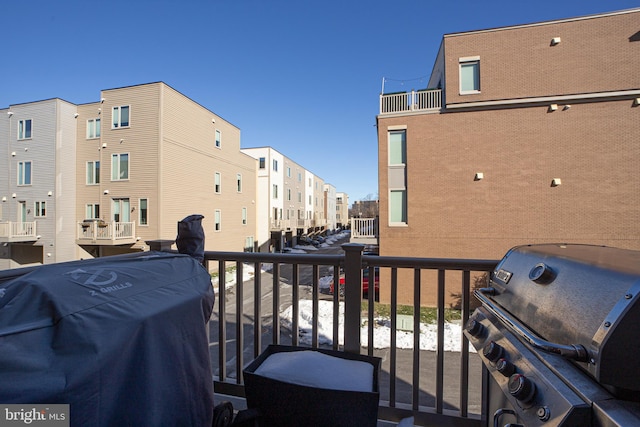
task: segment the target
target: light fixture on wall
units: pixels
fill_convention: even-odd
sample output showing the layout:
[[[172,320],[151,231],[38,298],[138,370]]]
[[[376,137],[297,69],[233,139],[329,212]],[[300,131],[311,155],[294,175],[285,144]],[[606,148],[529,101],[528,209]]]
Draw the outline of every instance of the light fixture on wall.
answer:
[[[640,106],[640,98],[635,98],[633,103],[633,107],[634,105],[635,107]]]
[[[37,235],[36,238],[36,239],[40,239],[41,237],[41,235]]]
[[[104,103],[105,99],[106,98],[101,98],[100,102],[103,103]]]
[[[107,144],[105,143],[103,143],[102,146],[102,148],[107,148]]]
[[[106,195],[109,194],[109,190],[107,189],[108,190],[104,190],[103,193],[104,194]]]
[[[553,46],[557,45],[561,42],[561,38],[559,37],[555,37],[551,39],[551,46]]]
[[[6,202],[7,199],[6,196],[3,196],[2,198],[2,202]]]
[[[478,172],[475,174],[474,181],[478,181],[483,179],[484,178],[484,174],[482,172]]]
[[[16,198],[17,197],[16,193],[12,193],[12,198]]]
[[[120,140],[121,145],[124,141],[124,139],[120,139]]]
[[[74,118],[76,118],[80,115],[77,113],[76,113],[74,114]]]
[[[52,191],[50,191],[46,194],[50,197],[52,196]]]
[[[561,185],[562,183],[560,178],[553,178],[551,183],[551,187],[556,187]]]
[[[556,104],[551,104],[548,109],[548,111],[556,111],[558,109],[558,105]]]
[[[11,156],[14,157],[16,156],[16,152],[14,151],[15,152],[11,152]]]
[[[571,105],[566,105],[563,107],[563,111],[569,110],[571,107]]]
[[[215,118],[213,118],[211,119],[212,123],[216,123],[216,122]]]
[[[10,118],[14,113],[12,111],[8,111],[7,114]]]

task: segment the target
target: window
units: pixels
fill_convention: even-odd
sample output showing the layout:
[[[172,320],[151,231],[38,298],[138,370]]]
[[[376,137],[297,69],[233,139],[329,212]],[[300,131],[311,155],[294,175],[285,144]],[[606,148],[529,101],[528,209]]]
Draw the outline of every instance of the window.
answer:
[[[113,107],[112,114],[112,128],[129,127],[129,116],[130,112],[129,110],[129,106],[120,106],[116,107]]]
[[[100,213],[99,204],[87,204],[86,207],[85,215],[85,219],[96,219],[100,217]]]
[[[312,205],[312,197],[310,194],[308,197],[308,205]]]
[[[291,169],[292,168],[288,167],[286,169],[287,178],[288,176],[290,179],[291,175]]]
[[[460,58],[459,62],[460,66],[460,93],[465,94],[476,93],[480,92],[480,64],[479,57],[474,57],[470,58]]]
[[[36,201],[34,205],[34,216],[37,217],[45,217],[46,215],[46,201]]]
[[[111,179],[112,181],[123,180],[129,180],[129,153],[124,153],[122,154],[112,154],[112,174]]]
[[[261,169],[265,169],[265,161],[266,161],[265,157],[260,157],[259,160],[259,168]]]
[[[290,201],[291,199],[291,190],[289,187],[287,190],[287,200]]]
[[[243,225],[247,225],[247,209],[248,208],[244,207],[242,209],[242,223]]]
[[[99,184],[100,182],[100,161],[91,161],[87,163],[87,167],[86,184],[90,185]]]
[[[215,147],[217,148],[221,148],[221,134],[220,130],[215,129]]]
[[[144,198],[145,199],[139,199],[139,220],[138,218],[139,225],[148,225],[148,199]]]
[[[277,199],[278,197],[278,186],[275,184],[273,184],[272,191],[272,195],[273,199]]]
[[[301,203],[302,203],[302,193],[300,192],[298,192],[298,202]]]
[[[214,219],[214,229],[216,232],[221,230],[221,211],[219,210],[215,210]]]
[[[275,159],[273,159],[272,164],[273,171],[278,171],[278,161]]]
[[[242,176],[241,174],[237,174],[236,180],[237,182],[237,192],[242,192]]]
[[[32,122],[31,118],[26,120],[20,120],[18,123],[18,138],[19,140],[26,139],[30,139],[32,136]]]
[[[407,224],[407,205],[406,190],[391,190],[390,193],[389,203],[390,215],[390,224]]]
[[[220,194],[221,192],[221,175],[219,172],[215,172],[215,182],[214,186],[215,190],[215,193]]]
[[[300,173],[298,173],[298,182],[302,182],[302,174]]]
[[[402,165],[406,163],[406,130],[402,130],[398,131],[389,131],[389,165]]]
[[[23,162],[18,162],[18,170],[17,185],[31,185],[31,177],[32,165],[31,161],[27,161]]]
[[[130,222],[130,198],[113,198],[112,201],[112,205],[111,209],[112,213],[112,220],[116,222]]]
[[[101,135],[101,123],[99,118],[95,119],[91,119],[87,121],[86,138],[88,139],[99,138]]]

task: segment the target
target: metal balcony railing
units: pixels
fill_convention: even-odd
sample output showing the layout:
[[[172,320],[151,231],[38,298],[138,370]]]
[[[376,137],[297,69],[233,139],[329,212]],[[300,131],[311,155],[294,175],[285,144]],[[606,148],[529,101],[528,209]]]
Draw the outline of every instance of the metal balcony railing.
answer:
[[[432,90],[424,90],[407,92],[384,94],[380,94],[380,114],[404,113],[409,112],[439,111],[442,107],[442,90],[438,89]]]
[[[333,308],[333,324],[332,349],[374,355],[374,292],[369,292],[366,300],[362,300],[362,271],[368,269],[368,277],[374,277],[374,269],[386,269],[390,278],[386,292],[390,293],[391,346],[388,359],[383,366],[386,381],[380,390],[379,419],[393,421],[412,416],[416,425],[480,426],[482,402],[471,404],[469,396],[469,377],[481,378],[482,363],[471,372],[468,341],[461,333],[461,353],[450,353],[445,359],[444,342],[445,316],[445,292],[450,291],[453,283],[460,283],[462,325],[470,316],[471,273],[491,271],[498,262],[492,260],[432,259],[363,255],[364,246],[359,244],[344,244],[344,255],[317,255],[293,254],[205,252],[205,262],[210,270],[217,264],[218,271],[223,272],[229,267],[235,267],[236,281],[231,289],[221,281],[210,325],[210,341],[216,393],[244,397],[242,370],[270,344],[300,345],[299,312],[303,293],[312,298],[311,349],[320,347],[319,333],[320,269],[332,269],[333,282],[338,284],[340,271],[344,270],[345,284],[344,298],[336,291],[329,298]],[[398,372],[399,354],[395,344],[398,324],[398,305],[399,274],[403,269],[413,272],[413,283],[401,283],[413,291],[413,330],[420,330],[420,295],[427,286],[433,286],[437,294],[437,350],[429,355],[434,367],[428,374],[432,390],[425,390],[422,361],[425,356],[420,349],[419,334],[414,334],[414,350],[402,350],[412,354],[409,362],[411,373],[409,380],[405,371]],[[292,313],[290,330],[281,325],[281,309],[290,302]],[[437,280],[430,284],[420,283],[423,271],[432,271]],[[255,273],[253,279],[243,283],[244,265],[251,265]],[[340,304],[343,304],[343,345],[340,344]],[[367,325],[367,348],[361,344],[363,325]],[[311,274],[311,283],[301,284],[302,271]],[[263,265],[271,265],[270,274],[261,273]],[[430,403],[424,404],[424,394],[431,396]],[[267,295],[273,301],[264,302]],[[447,378],[445,382],[445,360]],[[451,375],[457,375],[452,382]]]

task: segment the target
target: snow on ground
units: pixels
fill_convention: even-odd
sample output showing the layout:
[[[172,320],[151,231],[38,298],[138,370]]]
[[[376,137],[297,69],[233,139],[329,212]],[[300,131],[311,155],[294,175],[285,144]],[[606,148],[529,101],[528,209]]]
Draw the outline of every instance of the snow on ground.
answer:
[[[320,300],[318,311],[318,338],[319,344],[331,345],[333,332],[333,305],[331,301]],[[312,300],[301,300],[299,307],[299,320],[300,342],[311,346],[312,340]],[[383,318],[375,318],[373,344],[374,348],[378,349],[390,347],[391,339],[391,324],[389,319]],[[461,341],[462,329],[460,325],[455,323],[445,322],[444,329],[444,350],[459,352],[461,348]],[[420,324],[420,350],[436,351],[437,346],[437,324]],[[398,330],[396,337],[396,348],[413,349],[413,333]],[[339,310],[338,340],[341,346],[344,342],[344,303],[340,301]],[[281,318],[283,326],[291,328],[292,320],[292,307],[290,306],[282,312]],[[363,347],[368,347],[368,328],[366,324],[367,319],[363,319],[361,331],[361,342]],[[475,351],[473,347],[469,347],[471,352]]]

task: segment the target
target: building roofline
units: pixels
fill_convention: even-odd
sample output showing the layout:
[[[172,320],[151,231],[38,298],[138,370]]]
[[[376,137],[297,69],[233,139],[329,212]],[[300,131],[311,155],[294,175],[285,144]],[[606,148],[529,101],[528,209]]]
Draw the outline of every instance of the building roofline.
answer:
[[[76,106],[79,104],[76,104],[59,97],[51,97],[53,98],[49,98],[33,101],[11,104],[7,107],[1,108],[0,109],[10,109],[13,107],[44,102],[57,100]]]
[[[215,115],[240,131],[242,129],[236,125],[208,108],[197,101],[188,96],[176,89],[172,86],[163,81],[154,81],[156,82],[151,82],[124,86],[105,89],[101,89],[101,91],[107,91],[125,89],[145,86],[156,85],[160,84],[165,86],[169,88],[184,97],[206,110]]]
[[[485,29],[467,31],[454,33],[444,34],[443,38],[455,37],[458,36],[482,33],[516,29],[563,23],[612,16],[640,12],[640,8],[632,8],[623,10],[587,15],[576,17],[559,19],[547,21],[543,21],[518,25],[513,25],[502,27],[497,27]]]

